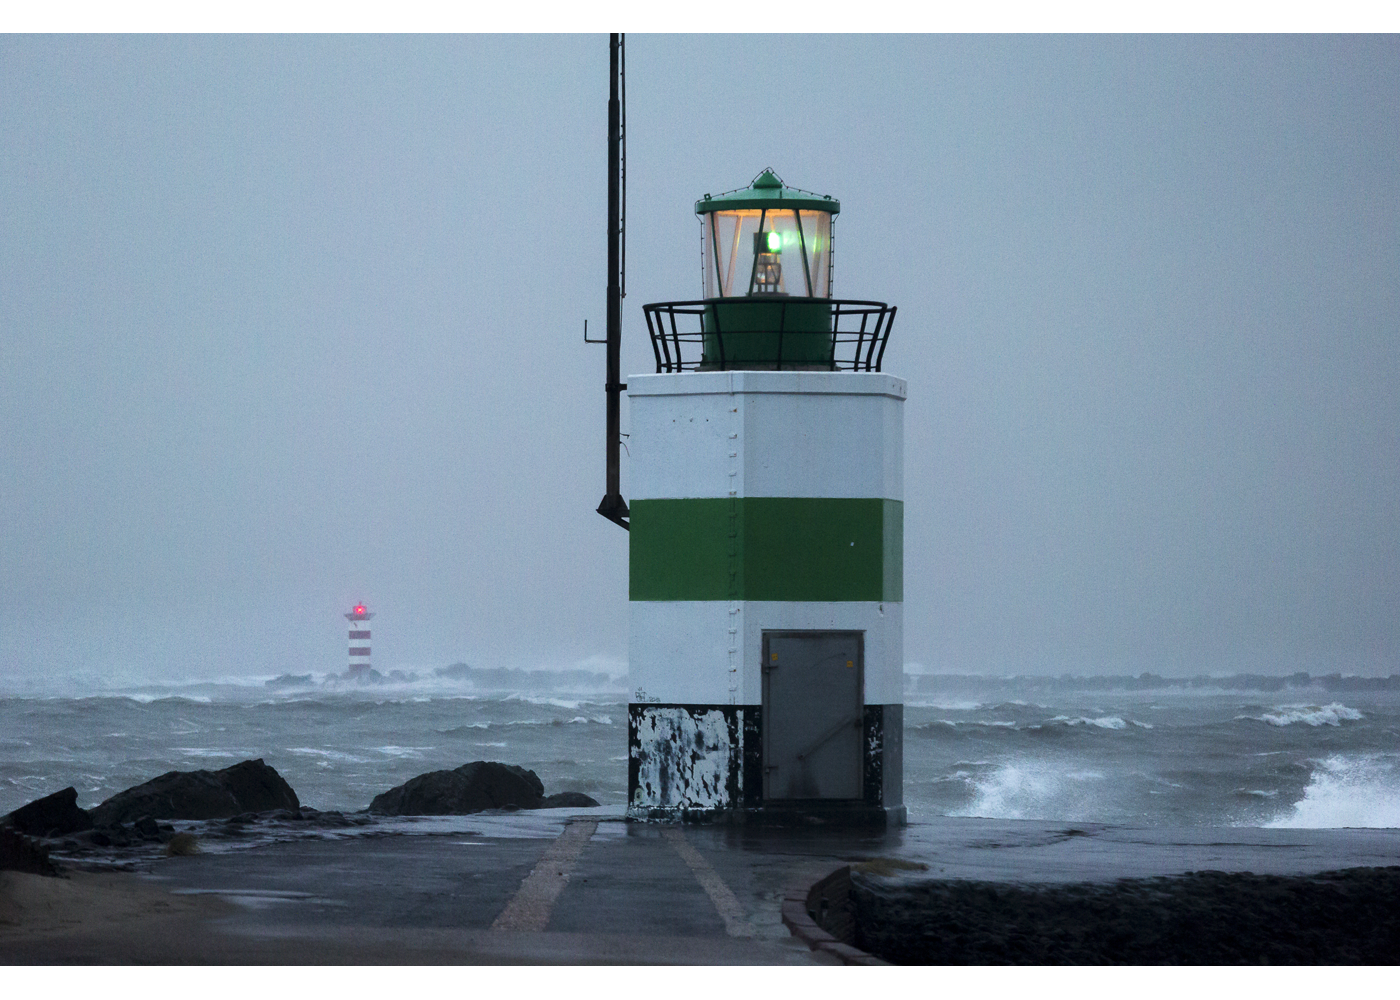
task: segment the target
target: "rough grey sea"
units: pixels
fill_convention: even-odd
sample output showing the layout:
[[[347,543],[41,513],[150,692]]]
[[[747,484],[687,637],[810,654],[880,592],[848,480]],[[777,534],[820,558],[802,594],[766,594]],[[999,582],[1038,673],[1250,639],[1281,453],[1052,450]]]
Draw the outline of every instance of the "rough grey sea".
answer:
[[[1242,676],[1181,680],[1152,677],[1000,678],[926,674],[906,676],[905,795],[911,816],[978,816],[1164,826],[1400,827],[1400,678]],[[70,784],[85,807],[170,769],[217,768],[254,756],[281,771],[305,804],[321,809],[362,810],[374,795],[423,772],[485,758],[517,764],[537,771],[549,792],[578,790],[614,807],[626,800],[627,718],[625,678],[585,672],[458,670],[418,677],[402,674],[381,684],[361,688],[321,677],[261,678],[56,690],[15,689],[0,692],[0,814]]]

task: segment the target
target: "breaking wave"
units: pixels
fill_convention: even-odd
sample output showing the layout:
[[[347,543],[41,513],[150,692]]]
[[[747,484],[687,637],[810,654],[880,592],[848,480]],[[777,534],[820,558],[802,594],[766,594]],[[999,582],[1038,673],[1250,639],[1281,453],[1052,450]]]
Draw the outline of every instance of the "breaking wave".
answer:
[[[1302,798],[1287,811],[1265,825],[1277,828],[1334,828],[1349,827],[1400,828],[1400,754],[1377,754],[1351,755],[1337,754],[1318,761]]]
[[[1051,723],[1060,722],[1073,726],[1086,725],[1111,730],[1122,730],[1127,728],[1128,723],[1119,716],[1105,716],[1094,718],[1083,717],[1073,718],[1062,715],[1049,720]]]
[[[1053,819],[1070,820],[1093,819],[1103,814],[1104,774],[1098,771],[1034,761],[1024,760],[1000,766],[978,778],[962,771],[957,776],[971,781],[974,793],[970,802],[947,813],[953,816],[1010,819]]]
[[[1237,719],[1250,719],[1281,727],[1300,723],[1315,727],[1324,725],[1333,726],[1340,726],[1343,721],[1358,721],[1364,718],[1363,713],[1340,703],[1334,702],[1326,706],[1304,705],[1289,705],[1279,706],[1261,715],[1238,714]]]

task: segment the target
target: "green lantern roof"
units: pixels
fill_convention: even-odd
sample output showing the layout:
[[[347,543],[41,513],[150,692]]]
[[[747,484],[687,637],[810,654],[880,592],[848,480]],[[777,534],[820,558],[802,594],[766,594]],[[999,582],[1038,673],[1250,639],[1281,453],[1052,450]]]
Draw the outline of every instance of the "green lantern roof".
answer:
[[[770,167],[756,177],[749,187],[726,192],[714,196],[707,194],[695,203],[695,213],[700,214],[739,209],[798,209],[828,212],[834,215],[840,212],[840,202],[827,195],[820,195],[804,190],[786,186]]]

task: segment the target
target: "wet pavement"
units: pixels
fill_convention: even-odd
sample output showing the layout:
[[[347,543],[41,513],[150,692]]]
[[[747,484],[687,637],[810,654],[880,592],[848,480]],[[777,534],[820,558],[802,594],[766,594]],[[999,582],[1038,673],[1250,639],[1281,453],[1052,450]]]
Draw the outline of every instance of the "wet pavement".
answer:
[[[938,818],[883,832],[808,828],[766,829],[628,824],[616,810],[602,809],[449,817],[363,830],[336,839],[301,838],[249,847],[209,841],[206,853],[151,862],[127,878],[207,907],[177,924],[88,928],[17,941],[0,937],[0,960],[40,962],[487,963],[829,964],[835,960],[792,937],[780,918],[783,896],[851,862],[886,856],[929,867],[893,878],[972,878],[1022,882],[1100,880],[1208,869],[1299,874],[1346,867],[1400,864],[1400,830],[1154,829],[1038,822]]]
[[[460,818],[458,832],[366,835],[337,840],[306,840],[164,861],[139,877],[179,895],[213,895],[233,908],[211,922],[216,933],[242,949],[295,937],[313,952],[329,946],[338,953],[348,933],[381,956],[386,940],[420,953],[460,947],[459,960],[677,963],[830,964],[788,933],[780,914],[784,891],[815,880],[846,861],[840,847],[867,855],[884,842],[883,836],[840,836],[793,855],[728,845],[724,831],[626,823],[615,813],[542,821],[540,816]]]

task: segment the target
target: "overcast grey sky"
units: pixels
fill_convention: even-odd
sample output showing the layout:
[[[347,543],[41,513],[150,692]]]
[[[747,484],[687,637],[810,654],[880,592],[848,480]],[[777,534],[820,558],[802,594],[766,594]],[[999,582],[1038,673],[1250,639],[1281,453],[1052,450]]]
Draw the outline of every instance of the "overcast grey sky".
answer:
[[[0,51],[0,678],[219,676],[344,669],[344,611],[359,598],[373,607],[377,666],[621,664],[626,654],[626,534],[592,512],[602,494],[603,354],[579,338],[604,324],[607,37],[7,37]],[[701,295],[696,197],[744,185],[766,165],[792,184],[838,197],[836,293],[900,306],[884,369],[906,378],[906,660],[939,670],[1012,672],[1397,671],[1400,657],[1400,45],[1394,37],[632,37],[628,38],[629,214],[625,371],[652,370],[640,304]]]

